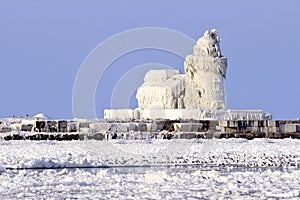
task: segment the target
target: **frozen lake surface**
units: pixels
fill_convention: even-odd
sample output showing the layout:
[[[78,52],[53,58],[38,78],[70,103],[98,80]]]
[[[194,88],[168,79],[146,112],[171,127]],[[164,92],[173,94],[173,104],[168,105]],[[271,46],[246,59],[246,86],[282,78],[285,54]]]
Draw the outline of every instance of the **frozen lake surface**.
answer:
[[[300,183],[300,140],[287,139],[281,140],[259,139],[252,140],[236,139],[213,139],[211,140],[158,140],[126,141],[122,140],[100,141],[89,140],[83,141],[0,141],[0,199],[14,198],[25,199],[59,199],[63,198],[102,199],[197,199],[201,198],[214,199],[229,199],[278,198],[283,197],[299,199]]]

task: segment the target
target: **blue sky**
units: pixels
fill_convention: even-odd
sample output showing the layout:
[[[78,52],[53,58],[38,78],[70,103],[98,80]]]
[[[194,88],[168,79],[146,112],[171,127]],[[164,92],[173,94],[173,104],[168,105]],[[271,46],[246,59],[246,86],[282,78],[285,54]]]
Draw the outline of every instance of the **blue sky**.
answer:
[[[1,71],[0,86],[1,94],[0,117],[7,117],[13,115],[33,115],[39,112],[43,112],[53,118],[72,118],[72,99],[73,85],[80,66],[89,52],[99,44],[111,36],[120,32],[135,28],[148,27],[162,27],[176,30],[196,39],[200,37],[206,29],[217,28],[222,39],[221,46],[222,53],[228,58],[228,72],[226,82],[227,107],[231,109],[262,109],[273,114],[274,118],[278,119],[291,118],[300,118],[300,109],[299,96],[300,92],[299,81],[300,68],[299,64],[300,34],[300,1],[236,1],[173,1],[169,0],[161,1],[139,1],[135,0],[119,1],[30,1],[1,0],[0,5],[0,65]],[[95,97],[97,116],[102,117],[103,108],[109,108],[112,90],[114,85],[121,76],[133,67],[145,63],[162,63],[183,71],[183,59],[166,52],[148,49],[133,52],[123,56],[111,64],[103,78],[99,83]],[[134,108],[134,100],[130,106]]]

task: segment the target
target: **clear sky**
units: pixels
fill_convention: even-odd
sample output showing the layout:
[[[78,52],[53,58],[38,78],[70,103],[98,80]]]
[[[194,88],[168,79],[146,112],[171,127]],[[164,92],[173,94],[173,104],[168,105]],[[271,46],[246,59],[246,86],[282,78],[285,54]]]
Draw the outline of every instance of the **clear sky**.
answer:
[[[42,112],[53,118],[72,118],[72,99],[73,85],[78,71],[85,58],[93,48],[111,36],[120,32],[135,28],[148,27],[159,27],[173,29],[185,34],[196,40],[201,36],[206,29],[216,28],[222,38],[221,45],[222,54],[228,58],[228,70],[226,84],[227,107],[231,109],[262,109],[273,114],[275,119],[292,118],[300,118],[300,89],[299,85],[300,67],[299,61],[300,37],[300,0],[276,1],[272,0],[258,1],[223,0],[207,1],[196,0],[192,1],[157,0],[147,1],[130,0],[90,1],[59,0],[39,1],[30,1],[0,0],[0,88],[1,92],[0,117],[7,117],[13,115],[32,115]],[[121,76],[135,66],[145,63],[159,63],[170,66],[183,71],[183,59],[170,53],[148,49],[133,52],[123,56],[111,64],[103,78],[99,83],[95,97],[95,105],[98,117],[102,117],[103,109],[110,107],[111,96],[114,85]],[[131,107],[135,106],[136,102],[132,101]]]

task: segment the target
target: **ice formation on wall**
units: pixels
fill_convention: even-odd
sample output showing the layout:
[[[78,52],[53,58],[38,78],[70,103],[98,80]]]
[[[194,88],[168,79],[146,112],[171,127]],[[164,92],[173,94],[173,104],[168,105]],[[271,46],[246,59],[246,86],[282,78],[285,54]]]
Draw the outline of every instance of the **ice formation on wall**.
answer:
[[[186,57],[184,65],[185,74],[180,74],[178,70],[150,70],[145,76],[143,85],[137,89],[137,97],[139,108],[146,109],[155,109],[159,108],[166,109],[200,109],[221,110],[225,110],[225,101],[224,78],[226,77],[227,61],[226,57],[222,56],[220,48],[220,38],[216,29],[209,30],[205,31],[204,35],[197,42],[194,47],[193,54]]]
[[[138,87],[137,96],[139,108],[146,109],[173,109],[182,108],[182,104],[185,87],[184,74],[179,74],[179,70],[151,70],[145,74],[144,83],[139,89]]]

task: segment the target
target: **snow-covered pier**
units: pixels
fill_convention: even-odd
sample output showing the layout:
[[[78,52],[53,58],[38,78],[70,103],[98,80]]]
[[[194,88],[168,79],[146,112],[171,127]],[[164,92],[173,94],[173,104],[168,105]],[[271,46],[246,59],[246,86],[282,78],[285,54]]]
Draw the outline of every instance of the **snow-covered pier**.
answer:
[[[248,139],[261,138],[300,138],[300,120],[170,120],[166,119],[154,120],[129,120],[123,121],[96,119],[92,120],[75,119],[69,120],[53,120],[38,118],[27,118],[11,118],[2,120],[0,126],[0,138],[6,140],[82,140],[86,139],[105,140],[117,139],[132,140],[155,139],[187,139],[202,138],[206,139],[215,138],[244,138]]]

